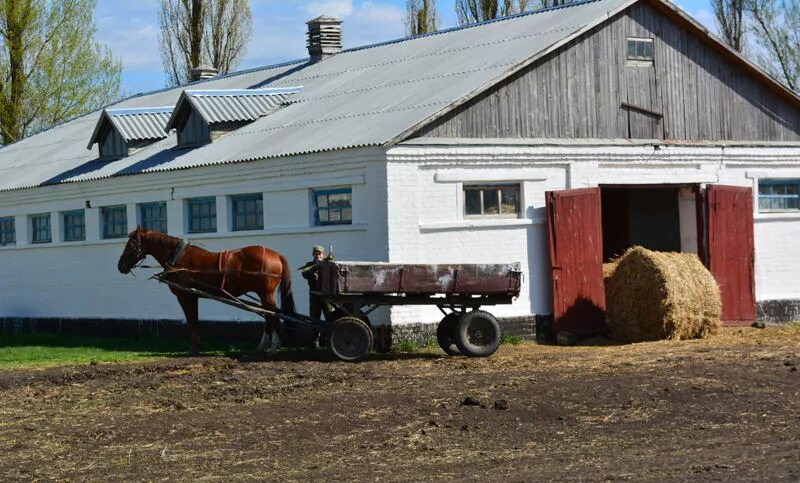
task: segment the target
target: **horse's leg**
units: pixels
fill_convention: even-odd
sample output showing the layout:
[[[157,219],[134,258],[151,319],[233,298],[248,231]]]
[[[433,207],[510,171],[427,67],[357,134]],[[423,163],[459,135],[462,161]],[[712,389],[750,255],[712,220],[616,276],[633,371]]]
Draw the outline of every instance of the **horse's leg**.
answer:
[[[281,343],[278,327],[280,322],[277,316],[265,315],[265,323],[261,341],[258,347],[258,351],[263,351],[266,347],[266,342],[269,337],[271,343],[268,352],[270,353],[274,352],[280,347]],[[274,312],[278,310],[274,298],[274,287],[270,287],[268,283],[266,289],[258,294],[261,301],[262,308]]]
[[[262,332],[262,336],[256,350],[259,352],[265,351],[267,346],[271,341],[270,336],[266,326],[267,322],[265,319],[265,327]]]
[[[182,308],[189,328],[191,349],[190,350],[190,355],[199,355],[200,341],[198,326],[198,299],[196,296],[182,293],[176,295]]]

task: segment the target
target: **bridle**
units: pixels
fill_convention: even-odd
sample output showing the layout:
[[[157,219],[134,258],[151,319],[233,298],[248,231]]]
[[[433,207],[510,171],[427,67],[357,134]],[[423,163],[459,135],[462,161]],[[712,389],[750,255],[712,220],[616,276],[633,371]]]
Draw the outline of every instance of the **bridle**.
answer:
[[[180,241],[173,250],[165,264],[167,269],[172,269],[179,261],[186,249],[191,243],[185,239],[181,239]],[[136,268],[149,268],[142,265],[147,255],[143,250],[142,244],[141,233],[137,231],[136,234],[135,253],[137,260],[137,262],[131,266],[131,272]]]
[[[142,247],[141,234],[138,230],[136,233],[135,253],[137,261],[129,268],[132,274],[134,269],[140,267],[144,261],[146,257]],[[130,239],[133,240],[133,238]]]

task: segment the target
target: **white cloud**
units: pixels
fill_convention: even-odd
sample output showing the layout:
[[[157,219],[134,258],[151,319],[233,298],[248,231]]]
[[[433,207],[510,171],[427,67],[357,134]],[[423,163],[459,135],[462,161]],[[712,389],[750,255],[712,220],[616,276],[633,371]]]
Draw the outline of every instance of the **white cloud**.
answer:
[[[307,3],[305,10],[313,17],[324,15],[332,16],[340,19],[349,15],[353,12],[353,4],[352,0],[318,0]]]
[[[352,47],[400,38],[405,35],[404,12],[394,5],[367,0],[356,6],[352,14],[344,19],[343,28],[344,41],[347,47]]]

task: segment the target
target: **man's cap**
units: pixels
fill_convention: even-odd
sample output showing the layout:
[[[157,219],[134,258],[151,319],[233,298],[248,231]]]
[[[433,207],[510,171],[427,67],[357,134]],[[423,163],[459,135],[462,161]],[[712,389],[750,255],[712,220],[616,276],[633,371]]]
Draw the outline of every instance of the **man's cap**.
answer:
[[[324,247],[320,245],[317,245],[313,247],[312,253],[315,252],[325,253],[324,252]]]

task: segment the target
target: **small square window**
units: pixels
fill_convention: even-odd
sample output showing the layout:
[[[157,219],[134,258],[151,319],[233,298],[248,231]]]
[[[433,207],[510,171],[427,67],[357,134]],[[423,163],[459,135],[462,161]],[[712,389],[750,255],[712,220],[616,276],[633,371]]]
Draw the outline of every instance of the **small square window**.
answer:
[[[231,196],[232,226],[232,231],[255,230],[263,229],[263,195],[259,193],[257,194],[248,194]]]
[[[761,179],[758,183],[758,208],[759,212],[787,212],[800,211],[800,180],[779,180]]]
[[[352,188],[341,188],[343,189],[321,190],[314,190],[313,195],[315,218],[315,225],[352,224]]]
[[[127,209],[125,205],[118,206],[101,207],[102,231],[102,235],[103,239],[123,238],[123,237],[127,236]]]
[[[520,199],[519,192],[520,188],[519,184],[493,184],[489,185],[464,185],[464,214],[469,217],[478,216],[515,218],[519,217],[520,211]]]
[[[213,197],[206,197],[202,198],[195,198],[187,200],[188,214],[188,233],[201,233],[216,232],[216,199]]]
[[[139,217],[142,228],[163,233],[167,233],[167,213],[166,202],[154,202],[152,203],[145,203],[139,204]]]
[[[652,65],[654,58],[654,44],[652,38],[637,38],[629,37],[627,40],[627,60],[637,64]]]
[[[16,244],[15,231],[15,217],[4,217],[0,219],[0,246],[14,245]]]
[[[81,241],[85,240],[85,219],[84,210],[74,210],[72,211],[64,212],[62,215],[63,219],[64,241],[70,242],[73,241]]]

